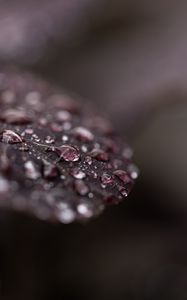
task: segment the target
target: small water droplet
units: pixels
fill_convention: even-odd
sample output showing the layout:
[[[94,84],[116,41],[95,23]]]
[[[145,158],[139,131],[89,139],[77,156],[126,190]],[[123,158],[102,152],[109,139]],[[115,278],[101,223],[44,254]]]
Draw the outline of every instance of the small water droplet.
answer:
[[[75,169],[71,170],[71,174],[74,178],[78,179],[82,179],[86,177],[86,175],[83,171],[78,168],[73,168]]]
[[[88,187],[83,180],[75,180],[74,185],[75,185],[75,189],[78,194],[82,196],[84,196],[89,192],[89,188]]]
[[[34,162],[30,161],[28,161],[24,164],[26,176],[27,178],[35,180],[39,178],[40,176],[40,174],[35,165]]]
[[[72,209],[67,203],[65,203],[61,202],[57,204],[57,208],[56,215],[59,221],[65,224],[68,224],[74,221],[76,216],[75,212]]]
[[[113,183],[113,179],[111,175],[105,172],[105,173],[102,174],[101,179],[102,182],[105,186],[105,184],[109,184]]]
[[[128,171],[132,179],[137,179],[139,174],[139,170],[137,166],[133,164],[130,164],[128,167]]]
[[[126,171],[121,170],[117,170],[113,172],[115,176],[116,175],[124,184],[127,184],[131,182],[131,179]]]
[[[69,138],[68,137],[67,135],[63,135],[62,137],[62,141],[65,142],[67,142]]]
[[[48,144],[52,144],[56,141],[50,136],[47,136],[45,139],[45,143]]]
[[[20,135],[11,130],[3,130],[0,134],[0,141],[4,143],[11,144],[22,143],[23,141],[23,140]]]
[[[54,165],[50,163],[45,160],[43,160],[43,174],[44,178],[48,179],[52,179],[57,177],[58,175],[58,170],[55,165]]]
[[[80,158],[80,151],[76,148],[72,146],[68,145],[63,145],[60,147],[55,148],[56,153],[60,156],[60,158],[68,162],[74,162],[79,160]]]
[[[78,214],[79,212],[80,217],[87,218],[91,218],[93,215],[93,209],[91,205],[92,204],[87,203],[83,203],[85,202],[78,204],[77,208]]]
[[[73,135],[78,139],[84,142],[89,142],[93,141],[94,137],[94,136],[91,132],[91,131],[86,128],[79,126],[81,127],[77,127],[72,130]]]
[[[93,149],[90,154],[91,156],[99,161],[103,161],[105,162],[109,160],[109,157],[108,153],[100,149]]]
[[[126,159],[131,159],[133,155],[133,150],[128,146],[126,146],[123,151],[122,154],[122,156]]]
[[[70,113],[69,112],[65,110],[60,110],[62,111],[58,111],[56,114],[56,118],[58,122],[63,122],[70,121],[72,117]]]
[[[34,132],[32,128],[27,128],[24,133],[27,134],[32,135]]]
[[[85,159],[85,163],[89,164],[87,165],[92,165],[92,158],[90,156],[86,156]]]

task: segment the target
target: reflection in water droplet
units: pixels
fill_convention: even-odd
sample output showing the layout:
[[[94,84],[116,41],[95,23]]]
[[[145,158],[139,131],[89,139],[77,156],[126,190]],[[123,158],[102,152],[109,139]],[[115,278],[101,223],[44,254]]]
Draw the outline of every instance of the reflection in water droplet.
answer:
[[[34,163],[35,162],[29,161],[27,161],[24,165],[25,169],[25,173],[27,178],[35,180],[39,178],[41,175],[37,169]]]
[[[23,142],[23,140],[20,135],[19,135],[13,131],[11,130],[3,130],[0,134],[0,141],[4,143],[12,144],[21,143]]]
[[[63,145],[63,146],[56,148],[55,149],[56,153],[60,156],[60,158],[68,162],[74,162],[79,160],[80,158],[80,151],[76,148],[72,146],[68,145]]]

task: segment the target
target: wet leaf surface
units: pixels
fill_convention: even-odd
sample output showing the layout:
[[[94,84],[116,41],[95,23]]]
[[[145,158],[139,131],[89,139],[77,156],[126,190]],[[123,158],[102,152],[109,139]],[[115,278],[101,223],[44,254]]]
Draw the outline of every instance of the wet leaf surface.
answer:
[[[138,174],[138,170],[131,160],[132,152],[126,142],[121,142],[114,132],[110,123],[106,120],[93,113],[93,109],[87,107],[83,108],[81,101],[76,97],[69,96],[44,82],[26,73],[18,73],[14,72],[0,73],[0,207],[26,212],[44,220],[59,221],[63,223],[86,220],[101,213],[107,204],[118,203],[127,197]]]

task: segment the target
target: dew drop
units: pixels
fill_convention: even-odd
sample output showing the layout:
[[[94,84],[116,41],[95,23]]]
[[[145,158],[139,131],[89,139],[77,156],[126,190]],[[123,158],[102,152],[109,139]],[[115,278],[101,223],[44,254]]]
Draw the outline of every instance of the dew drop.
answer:
[[[85,142],[89,142],[93,141],[94,137],[94,136],[91,132],[91,131],[86,128],[79,126],[81,127],[77,127],[72,130],[73,135],[78,139],[81,141]]]
[[[56,153],[60,156],[60,158],[68,162],[74,162],[79,160],[80,158],[80,151],[76,148],[72,146],[68,145],[63,145],[60,147],[55,148]]]
[[[68,111],[64,110],[60,110],[62,111],[58,111],[56,114],[56,120],[59,122],[63,122],[70,121],[72,116],[71,115]]]
[[[105,172],[105,173],[102,174],[101,178],[101,182],[104,184],[109,184],[113,183],[113,179],[111,175]]]
[[[85,159],[85,163],[89,165],[92,165],[92,158],[90,156],[86,156]]]
[[[56,141],[50,136],[47,136],[45,139],[45,143],[48,144],[52,144]]]
[[[28,161],[24,164],[26,176],[27,178],[35,180],[39,178],[40,176],[40,174],[35,165],[34,162],[30,161]]]
[[[115,172],[114,170],[114,175],[115,175],[125,184],[127,184],[131,182],[131,178],[129,177],[128,173],[122,170],[116,170]]]
[[[23,140],[20,135],[11,130],[3,130],[0,134],[0,141],[4,143],[11,144],[22,143],[23,141]]]
[[[130,164],[128,167],[128,171],[132,179],[137,179],[139,174],[139,170],[137,166],[133,164]]]
[[[85,218],[89,218],[93,216],[93,210],[90,204],[86,203],[81,203],[77,206],[77,210],[80,216],[81,217]]]
[[[43,174],[44,178],[48,179],[52,179],[57,177],[58,175],[58,169],[54,165],[50,163],[45,160],[43,160]]]
[[[73,168],[75,169],[71,170],[71,175],[76,179],[82,179],[86,177],[86,175],[83,171],[78,168]]]
[[[76,180],[74,184],[75,188],[75,190],[79,195],[84,196],[89,192],[89,188],[88,187],[83,180]]]
[[[105,162],[109,160],[109,157],[108,153],[100,149],[93,149],[90,154],[91,156],[99,161],[103,161]]]
[[[57,208],[56,215],[59,221],[65,224],[68,224],[74,221],[76,216],[75,212],[71,209],[71,207],[66,203],[60,202],[62,203],[58,203]]]

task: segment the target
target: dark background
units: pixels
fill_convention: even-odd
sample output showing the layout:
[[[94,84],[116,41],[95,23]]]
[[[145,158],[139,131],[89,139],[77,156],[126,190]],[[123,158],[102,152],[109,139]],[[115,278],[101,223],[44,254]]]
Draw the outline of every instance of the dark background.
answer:
[[[187,139],[187,35],[187,2],[180,0],[161,0],[155,1],[141,0],[59,0],[49,1],[0,0],[0,65],[15,64],[22,68],[32,71],[66,89],[78,93],[87,101],[93,101],[100,111],[109,116],[116,128],[122,135],[127,136],[134,150],[134,159],[141,172],[134,189],[126,202],[110,208],[98,218],[85,225],[52,225],[19,215],[1,212],[0,217],[0,282],[1,298],[10,300],[77,299],[156,299],[183,300],[187,299]]]

